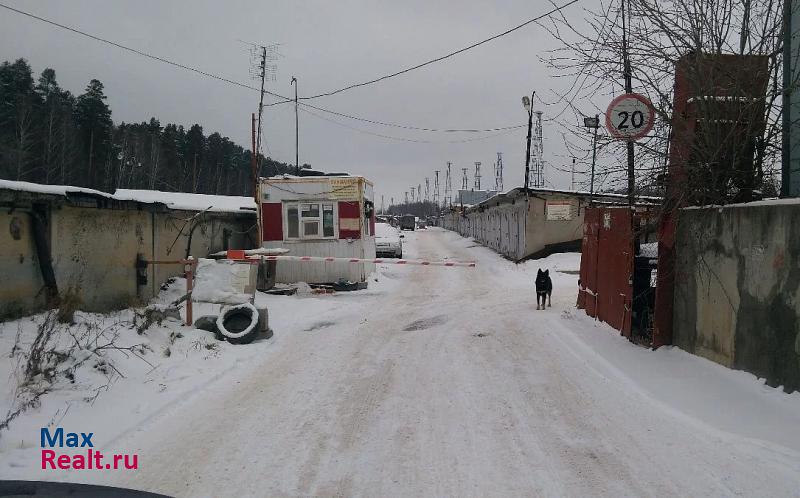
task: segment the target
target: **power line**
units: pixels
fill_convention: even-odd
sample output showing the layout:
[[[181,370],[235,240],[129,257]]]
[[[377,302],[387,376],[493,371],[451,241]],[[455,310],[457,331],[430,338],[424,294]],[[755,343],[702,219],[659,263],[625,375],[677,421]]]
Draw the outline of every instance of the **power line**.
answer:
[[[325,117],[307,109],[301,107],[300,110],[317,118],[348,129],[361,133],[381,138],[392,140],[407,142],[433,144],[439,143],[448,144],[464,143],[483,140],[508,134],[518,127],[507,129],[501,132],[485,136],[478,137],[460,140],[448,140],[444,141],[428,140],[413,139],[382,134],[369,131],[354,127],[344,123]]]
[[[189,71],[235,86],[257,92],[261,92],[260,88],[243,83],[155,55],[112,41],[76,28],[65,25],[0,3],[0,7],[19,14],[71,32],[89,38],[153,60]],[[522,127],[525,125],[499,127],[483,129],[441,129],[398,124],[369,119],[327,109],[307,103],[299,104],[319,111],[342,117],[378,125],[419,131],[436,132],[486,132],[510,130]],[[282,99],[282,101],[264,105],[265,107],[288,102],[293,102],[294,100],[264,89],[265,94]],[[573,0],[560,8],[565,7],[579,0]],[[544,15],[549,15],[556,10]]]
[[[261,89],[211,73],[189,66],[172,61],[168,59],[135,49],[121,44],[60,23],[8,6],[0,3],[0,7],[60,28],[116,47],[136,54],[145,57],[183,69],[236,86],[259,92]],[[283,99],[287,99],[284,96],[267,91],[264,92],[268,94]]]
[[[301,106],[305,106],[322,112],[359,121],[385,126],[411,130],[431,132],[444,132],[448,133],[459,132],[473,133],[502,131],[515,129],[525,127],[526,124],[482,129],[458,129],[456,128],[442,129],[421,127],[384,122],[369,119],[338,112],[316,106],[306,103],[300,103]]]
[[[402,70],[367,81],[353,84],[339,89],[307,97],[303,97],[302,100],[308,100],[336,94],[355,88],[366,86],[410,72],[446,59],[467,51],[516,31],[530,24],[552,15],[579,1],[580,0],[572,0],[562,5],[558,6],[547,12],[503,32],[444,55]]]

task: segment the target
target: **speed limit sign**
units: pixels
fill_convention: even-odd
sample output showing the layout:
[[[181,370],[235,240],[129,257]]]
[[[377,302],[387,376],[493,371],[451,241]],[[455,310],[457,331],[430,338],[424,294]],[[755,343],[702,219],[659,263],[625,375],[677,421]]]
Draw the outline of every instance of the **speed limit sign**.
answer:
[[[614,137],[627,140],[636,140],[644,136],[652,129],[655,119],[655,113],[652,105],[646,97],[635,93],[628,93],[616,97],[610,104],[606,112],[606,127]]]

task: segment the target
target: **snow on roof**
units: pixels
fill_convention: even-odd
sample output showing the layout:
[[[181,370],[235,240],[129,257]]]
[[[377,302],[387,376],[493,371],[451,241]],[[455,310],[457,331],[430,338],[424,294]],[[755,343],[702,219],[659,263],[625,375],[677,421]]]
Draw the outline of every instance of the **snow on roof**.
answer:
[[[0,190],[20,191],[41,194],[64,196],[75,193],[87,194],[120,201],[133,201],[151,204],[160,203],[171,209],[181,210],[226,212],[255,211],[256,207],[254,199],[250,197],[213,195],[147,190],[117,189],[114,194],[81,187],[58,185],[50,185],[8,180],[0,180]]]
[[[213,195],[178,192],[167,192],[147,190],[117,189],[112,197],[117,200],[129,200],[147,203],[162,203],[171,209],[201,211],[207,210],[221,212],[256,211],[256,205],[253,197]]]
[[[26,192],[65,196],[69,193],[84,193],[106,197],[110,197],[110,194],[96,190],[81,187],[60,185],[52,185],[32,183],[31,182],[4,180],[0,179],[0,190],[24,191]]]

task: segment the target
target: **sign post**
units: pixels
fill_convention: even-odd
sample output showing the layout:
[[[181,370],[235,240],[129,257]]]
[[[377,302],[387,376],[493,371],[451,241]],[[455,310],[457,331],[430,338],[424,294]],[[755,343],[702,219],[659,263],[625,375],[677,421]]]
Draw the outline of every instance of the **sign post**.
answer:
[[[606,127],[613,137],[628,141],[635,141],[645,136],[653,128],[655,120],[655,111],[650,101],[642,95],[634,93],[627,93],[614,98],[606,110]]]

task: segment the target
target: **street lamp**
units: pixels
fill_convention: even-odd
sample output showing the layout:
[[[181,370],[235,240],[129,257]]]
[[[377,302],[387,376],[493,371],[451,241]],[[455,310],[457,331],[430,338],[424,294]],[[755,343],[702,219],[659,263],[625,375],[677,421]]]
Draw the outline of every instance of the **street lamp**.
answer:
[[[599,126],[599,115],[597,114],[593,117],[584,117],[584,125],[585,127],[594,129],[592,145],[592,161],[590,183],[590,204],[593,204],[595,167],[596,159],[596,145],[597,133]]]
[[[532,118],[533,114],[532,107],[532,101],[535,94],[535,90],[532,94],[530,99],[526,96],[522,97],[523,106],[528,114],[528,126],[527,141],[526,156],[525,177],[524,184],[527,196],[527,191],[529,183],[530,161],[530,153],[532,133]]]
[[[294,85],[295,96],[294,100],[295,114],[295,125],[296,159],[296,175],[300,177],[299,156],[299,132],[298,109],[298,89],[297,91],[298,82],[296,77],[292,76],[290,84]]]

